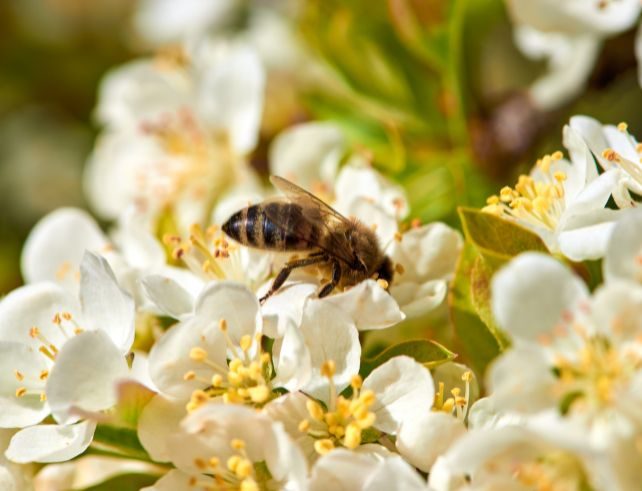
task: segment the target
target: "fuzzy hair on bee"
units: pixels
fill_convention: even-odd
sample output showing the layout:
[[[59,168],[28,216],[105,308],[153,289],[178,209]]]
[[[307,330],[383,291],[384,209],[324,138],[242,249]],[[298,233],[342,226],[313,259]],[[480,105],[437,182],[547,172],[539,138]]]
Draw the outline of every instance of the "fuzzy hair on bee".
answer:
[[[315,265],[329,274],[331,280],[320,288],[318,297],[328,296],[337,287],[347,288],[370,278],[381,280],[387,288],[393,280],[394,270],[391,260],[383,251],[373,230],[355,218],[346,218],[314,195],[284,178],[272,176],[270,180],[285,196],[246,207],[233,214],[223,225],[222,229],[230,238],[244,245],[259,249],[286,252],[308,252],[307,256],[289,261],[277,275],[266,295],[261,298],[261,303],[280,288],[294,269]]]

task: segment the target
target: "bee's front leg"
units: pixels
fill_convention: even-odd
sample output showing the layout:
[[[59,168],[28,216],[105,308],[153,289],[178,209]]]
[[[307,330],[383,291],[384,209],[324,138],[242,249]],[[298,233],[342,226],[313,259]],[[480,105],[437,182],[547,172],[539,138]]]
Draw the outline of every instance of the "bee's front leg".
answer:
[[[277,275],[267,293],[259,299],[261,305],[282,286],[289,276],[293,269],[304,267],[323,262],[326,262],[328,259],[326,255],[322,253],[314,253],[305,258],[288,262],[280,271]]]
[[[339,261],[332,261],[332,272],[331,281],[322,287],[318,295],[319,298],[322,298],[330,294],[335,287],[336,287],[339,282],[341,278],[341,269]]]

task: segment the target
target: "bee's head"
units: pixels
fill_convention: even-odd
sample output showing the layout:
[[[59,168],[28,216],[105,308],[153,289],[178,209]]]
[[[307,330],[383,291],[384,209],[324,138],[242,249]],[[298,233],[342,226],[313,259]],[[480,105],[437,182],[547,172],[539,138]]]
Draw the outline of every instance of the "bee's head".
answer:
[[[392,262],[388,256],[384,256],[383,260],[376,272],[378,277],[376,278],[384,280],[390,285],[392,282],[394,274],[394,270]]]

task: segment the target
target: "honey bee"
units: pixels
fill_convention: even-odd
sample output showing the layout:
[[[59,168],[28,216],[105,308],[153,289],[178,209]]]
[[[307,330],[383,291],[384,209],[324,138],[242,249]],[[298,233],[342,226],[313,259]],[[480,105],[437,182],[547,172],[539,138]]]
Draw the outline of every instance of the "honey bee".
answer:
[[[261,304],[280,288],[294,269],[315,265],[329,272],[330,281],[323,285],[318,292],[319,299],[328,295],[338,286],[349,287],[369,278],[382,279],[387,286],[391,283],[394,271],[390,258],[382,251],[374,231],[355,218],[346,218],[312,194],[282,177],[272,176],[270,180],[285,196],[272,199],[242,209],[232,215],[221,228],[232,239],[246,246],[267,250],[308,253],[304,258],[289,260],[277,275],[267,293],[260,300]]]

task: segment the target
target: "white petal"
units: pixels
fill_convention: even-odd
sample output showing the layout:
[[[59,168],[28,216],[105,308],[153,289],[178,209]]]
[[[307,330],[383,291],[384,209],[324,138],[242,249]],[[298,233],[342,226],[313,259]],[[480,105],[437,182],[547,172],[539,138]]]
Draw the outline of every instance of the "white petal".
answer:
[[[304,420],[309,420],[313,430],[316,427],[321,430],[326,429],[324,424],[315,421],[311,419],[306,407],[306,403],[309,398],[300,392],[292,392],[284,395],[268,403],[264,408],[264,412],[274,420],[283,424],[285,430],[296,443],[303,452],[309,462],[315,461],[318,456],[314,448],[314,440],[306,434],[299,431],[298,426]]]
[[[86,250],[97,251],[105,250],[108,245],[108,239],[102,232],[93,218],[83,210],[72,208],[63,208],[50,213],[38,222],[31,232],[24,246],[21,259],[21,269],[26,282],[31,283],[42,281],[53,281],[63,286],[73,293],[78,292],[78,274],[81,261]]]
[[[215,129],[228,131],[233,149],[242,154],[252,151],[257,141],[263,103],[265,75],[257,54],[251,49],[239,46],[229,49],[225,55],[204,68],[200,74],[197,90],[198,105],[197,109],[204,122]]]
[[[273,425],[274,440],[274,445],[265,449],[265,460],[269,470],[274,479],[283,483],[283,487],[284,491],[297,491],[305,488],[307,483],[308,466],[305,458],[300,448],[294,443],[281,424],[278,423]],[[272,442],[271,438],[268,442]]]
[[[13,291],[0,301],[0,340],[27,344],[37,351],[41,345],[41,341],[30,336],[30,328],[36,327],[50,343],[60,347],[67,339],[58,325],[52,322],[55,315],[67,312],[79,322],[83,322],[80,313],[80,307],[75,299],[68,291],[57,285],[47,282],[42,282],[21,287]],[[72,334],[71,326],[65,325],[66,333]]]
[[[227,322],[229,335],[237,345],[243,335],[253,336],[261,330],[262,322],[258,300],[255,295],[242,284],[229,281],[220,281],[208,285],[197,299],[195,305],[195,316],[204,321],[217,325],[222,318]]]
[[[86,421],[73,425],[37,425],[21,430],[13,437],[5,454],[9,459],[17,463],[38,462],[45,463],[66,461],[82,453],[91,443],[96,426],[95,422]]]
[[[337,178],[335,189],[337,200],[335,204],[338,210],[345,212],[355,200],[362,200],[375,203],[388,215],[397,219],[403,219],[407,214],[409,209],[405,193],[402,187],[390,181],[374,169],[360,157],[353,157],[349,163],[343,167]]]
[[[394,489],[412,491],[427,490],[427,485],[414,468],[409,465],[405,460],[398,456],[392,456],[381,461],[372,472],[370,472],[364,487],[363,491],[388,491]]]
[[[312,470],[310,482],[310,491],[324,491],[330,489],[338,491],[352,491],[362,489],[369,475],[375,469],[378,462],[376,458],[366,455],[356,453],[343,449],[337,449],[319,458]]]
[[[358,373],[360,362],[361,348],[358,337],[358,333],[352,320],[343,312],[330,304],[320,301],[309,301],[306,305],[301,326],[301,331],[310,352],[312,367],[311,379],[303,390],[314,397],[327,401],[329,396],[329,388],[328,379],[321,375],[321,366],[328,360],[334,361],[336,365],[336,371],[333,379],[339,393],[349,384],[352,376]]]
[[[313,296],[319,287],[315,284],[304,282],[295,282],[282,286],[278,292],[267,299],[261,307],[264,320],[264,328],[263,333],[268,336],[276,339],[285,335],[289,325],[299,326],[302,318],[304,305],[309,297]]]
[[[494,316],[499,325],[517,339],[535,341],[541,335],[549,332],[560,320],[563,314],[588,297],[587,286],[568,269],[551,257],[536,253],[525,253],[513,260],[492,278],[492,306]]]
[[[405,271],[401,274],[397,274],[394,283],[403,283],[407,281],[414,281],[422,283],[428,280],[441,279],[448,279],[453,275],[463,241],[459,232],[442,223],[434,223],[417,228],[413,228],[403,234],[401,241],[395,241],[390,250],[390,256],[393,261],[400,264]]]
[[[445,298],[448,291],[448,286],[446,281],[442,280],[433,280],[422,283],[406,282],[398,284],[393,284],[390,288],[390,294],[396,301],[405,315],[409,317],[419,317],[436,308],[441,305]]]
[[[177,469],[172,469],[163,476],[151,486],[143,488],[140,491],[192,491],[196,488],[193,483],[195,479],[204,486],[215,486],[215,482],[213,478],[199,473],[189,474]]]
[[[190,293],[177,282],[170,278],[160,275],[148,275],[141,282],[147,297],[165,314],[176,319],[180,319],[193,312],[195,299]]]
[[[115,241],[127,264],[142,269],[156,268],[163,267],[166,261],[166,252],[162,245],[152,233],[153,226],[148,216],[144,216],[134,207],[130,207],[119,217],[118,226],[111,234]]]
[[[599,287],[594,294],[591,305],[591,319],[594,323],[596,332],[601,333],[608,339],[617,340],[618,344],[628,342],[636,343],[636,339],[642,332],[642,288],[639,284],[626,281],[613,280]]]
[[[488,384],[491,389],[492,397],[499,409],[507,410],[512,409],[525,413],[535,412],[552,406],[555,402],[553,391],[555,380],[549,363],[543,350],[536,346],[525,346],[511,349],[507,351],[493,362],[489,368],[487,376]]]
[[[153,460],[159,462],[166,462],[170,461],[169,443],[168,436],[178,430],[180,422],[186,414],[185,404],[174,400],[169,399],[161,395],[155,395],[144,408],[141,414],[138,422],[137,431],[138,438],[145,449]]]
[[[110,71],[104,76],[99,89],[98,105],[96,111],[97,118],[100,123],[113,127],[124,127],[130,132],[137,131],[136,125],[142,121],[153,121],[164,112],[169,113],[187,103],[188,86],[181,70],[160,69],[157,63],[153,59],[139,60],[124,64]]]
[[[46,391],[48,404],[55,419],[61,423],[75,422],[78,418],[72,415],[71,410],[77,408],[87,411],[98,411],[108,409],[117,402],[116,382],[128,376],[128,368],[126,360],[109,338],[102,330],[81,333],[67,342],[57,355],[56,360],[47,380]]]
[[[310,352],[306,345],[303,334],[296,325],[288,325],[282,339],[277,339],[274,344],[272,353],[274,366],[277,375],[271,380],[274,387],[282,387],[291,392],[298,390],[309,382],[312,370],[312,364]]]
[[[606,249],[603,265],[604,276],[607,281],[611,281],[615,279],[629,279],[635,281],[639,281],[641,277],[641,270],[639,258],[642,251],[642,209],[634,209],[624,214],[618,221],[614,228]]]
[[[180,42],[194,35],[202,35],[208,31],[215,32],[230,21],[230,17],[235,11],[237,6],[233,0],[218,0],[214,2],[199,0],[183,0],[178,4],[172,0],[142,0],[136,7],[134,21],[137,32],[145,39],[159,45],[165,45]]]
[[[358,330],[369,330],[382,329],[398,323],[403,320],[405,316],[392,296],[373,280],[366,280],[343,292],[320,299],[311,300],[311,302],[320,302],[332,305],[349,315],[353,320]]]
[[[454,441],[466,432],[466,428],[463,422],[449,414],[442,412],[426,411],[415,419],[409,419],[401,424],[396,441],[396,447],[401,455],[411,464],[424,472],[428,472],[438,457],[447,450]]]
[[[149,359],[150,375],[155,385],[163,392],[173,397],[186,401],[194,390],[206,387],[206,383],[195,380],[184,381],[184,375],[189,371],[194,371],[198,378],[210,379],[214,371],[208,366],[202,363],[194,361],[190,358],[190,350],[195,347],[200,347],[207,352],[209,360],[217,364],[223,368],[227,366],[226,357],[226,344],[216,320],[192,318],[171,328],[155,343],[150,352]]]
[[[27,345],[13,342],[0,342],[0,428],[14,428],[37,424],[49,414],[49,407],[40,400],[40,393],[44,393],[44,383],[39,377],[41,371],[48,368],[43,355],[30,349]],[[16,389],[23,387],[30,391],[26,396],[16,397]],[[15,374],[17,369],[25,378],[21,381],[17,380]]]
[[[615,224],[614,220],[571,230],[567,230],[559,234],[558,238],[560,250],[565,256],[574,261],[580,261],[603,258],[605,254],[610,237]]]
[[[411,358],[406,356],[397,356],[386,362],[372,371],[364,381],[363,389],[373,390],[377,399],[370,409],[376,414],[375,428],[390,434],[396,434],[399,425],[407,421],[418,418],[429,411],[432,407],[434,400],[434,386],[430,371]]]
[[[300,186],[317,194],[328,194],[337,172],[340,159],[345,149],[345,139],[339,128],[333,124],[320,122],[313,122],[293,126],[279,134],[274,140],[270,148],[269,158],[271,174],[280,176],[294,182]]]
[[[135,306],[131,297],[120,288],[111,268],[104,258],[88,252],[85,256],[81,265],[81,276],[80,299],[84,314],[90,324],[88,327],[104,331],[123,354],[127,353],[131,347],[134,337]]]

